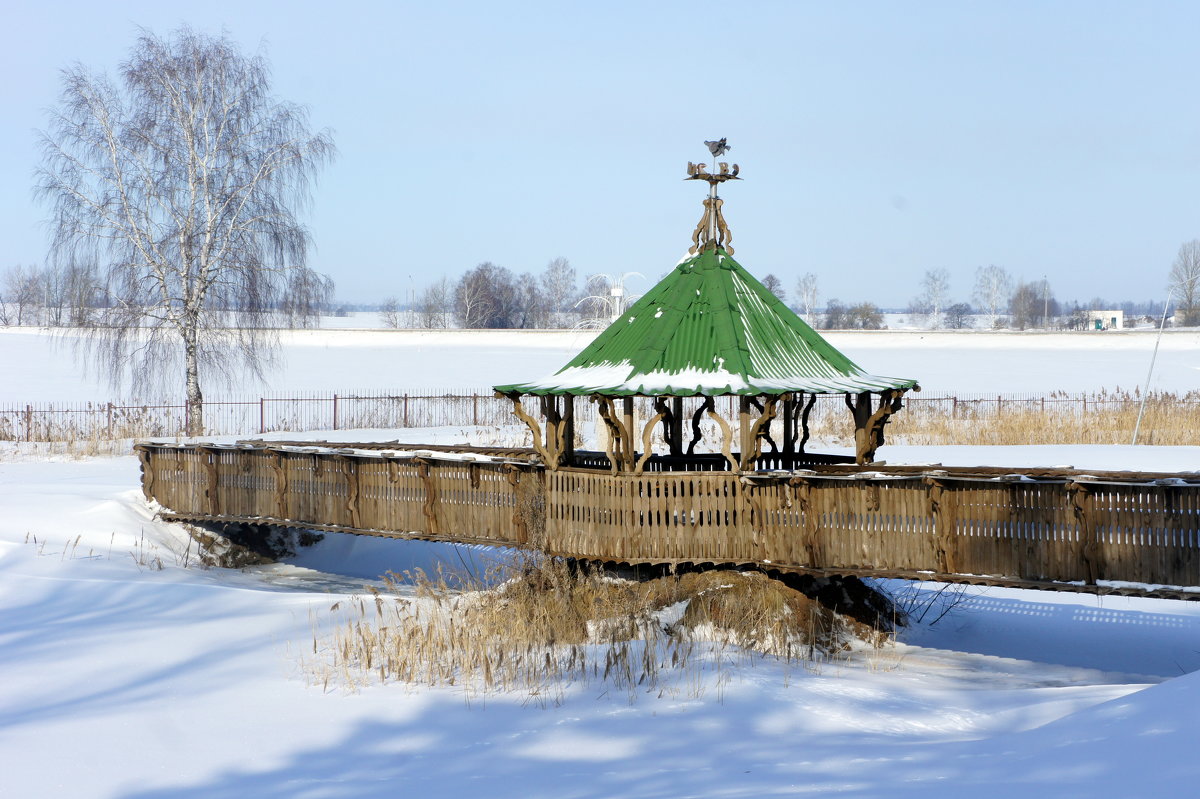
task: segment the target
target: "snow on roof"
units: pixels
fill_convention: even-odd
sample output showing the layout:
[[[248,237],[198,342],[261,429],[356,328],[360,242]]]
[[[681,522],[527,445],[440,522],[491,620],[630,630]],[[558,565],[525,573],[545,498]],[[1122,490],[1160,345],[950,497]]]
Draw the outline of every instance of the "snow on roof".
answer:
[[[870,375],[832,346],[734,260],[722,247],[705,249],[680,264],[558,372],[535,381],[495,387],[498,392],[523,394],[698,395],[861,392],[914,387],[916,380]]]

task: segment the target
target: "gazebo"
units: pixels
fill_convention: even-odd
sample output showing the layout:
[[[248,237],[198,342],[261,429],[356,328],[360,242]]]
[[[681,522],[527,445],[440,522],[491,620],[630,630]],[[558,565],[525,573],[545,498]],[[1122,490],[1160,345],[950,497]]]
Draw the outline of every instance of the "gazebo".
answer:
[[[607,467],[614,472],[701,470],[755,471],[765,463],[785,469],[843,459],[806,453],[810,412],[818,395],[844,395],[854,432],[856,464],[872,463],[890,416],[901,408],[904,392],[919,389],[916,380],[871,375],[837,350],[736,261],[717,188],[727,181],[738,180],[739,167],[720,161],[710,173],[705,164],[688,164],[688,180],[708,182],[709,192],[688,253],[674,269],[560,370],[539,380],[495,387],[498,396],[512,400],[515,413],[533,432],[534,446],[550,470],[575,466]],[[575,452],[575,400],[580,396],[594,401],[609,435],[605,454]],[[720,455],[695,453],[704,417],[714,420],[721,434]],[[640,430],[635,429],[634,397],[648,397],[652,412]],[[727,420],[717,411],[716,397],[737,397],[736,420]],[[669,454],[653,455],[652,438],[659,425]],[[523,407],[524,396],[539,397],[541,423]],[[728,149],[723,140],[706,143],[716,159]],[[685,447],[685,398],[689,404],[691,437]],[[771,438],[771,422],[782,419],[781,442]]]

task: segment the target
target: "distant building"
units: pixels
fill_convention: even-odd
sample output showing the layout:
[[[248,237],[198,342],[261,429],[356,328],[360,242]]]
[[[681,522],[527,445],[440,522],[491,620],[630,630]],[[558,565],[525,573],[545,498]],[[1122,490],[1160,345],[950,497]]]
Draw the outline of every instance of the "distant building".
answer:
[[[1088,322],[1087,329],[1098,330],[1120,329],[1124,327],[1123,310],[1088,310],[1087,313]]]

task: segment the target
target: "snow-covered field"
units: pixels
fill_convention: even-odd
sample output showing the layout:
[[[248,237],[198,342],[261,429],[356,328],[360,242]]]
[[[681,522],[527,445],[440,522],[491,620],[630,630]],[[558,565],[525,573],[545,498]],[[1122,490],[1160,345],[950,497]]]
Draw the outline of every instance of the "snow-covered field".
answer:
[[[269,374],[266,382],[243,381],[234,387],[209,385],[205,397],[287,396],[354,391],[486,390],[493,385],[533,380],[556,371],[596,336],[596,331],[429,331],[370,329],[326,329],[282,333],[282,366]],[[1049,333],[918,331],[867,331],[826,333],[827,339],[870,373],[917,378],[927,396],[975,393],[1074,393],[1142,387],[1156,342],[1153,330],[1103,332]],[[109,387],[105,380],[83,368],[73,359],[75,335],[53,336],[34,328],[0,328],[0,359],[7,379],[0,381],[0,406],[30,403],[105,401],[132,398]],[[1200,332],[1191,329],[1165,332],[1150,388],[1157,390],[1188,391],[1200,387]],[[177,388],[166,395],[178,402],[180,392]]]
[[[313,628],[328,619],[330,608],[388,569],[503,556],[476,549],[458,551],[427,544],[332,536],[290,565],[241,571],[197,568],[179,528],[156,520],[141,498],[134,457],[47,461],[9,447],[0,457],[0,797],[514,797],[1007,796],[1193,795],[1200,773],[1192,743],[1200,729],[1200,604],[974,588],[934,625],[940,605],[889,648],[807,668],[766,661],[698,673],[665,695],[606,691],[602,685],[568,687],[561,703],[523,695],[467,699],[459,690],[370,685],[358,693],[312,684]],[[869,370],[934,378],[959,391],[1076,391],[1133,386],[1143,379],[1153,339],[1127,334],[1078,337],[929,334],[892,338],[845,334],[834,340]],[[580,346],[580,334],[497,336],[354,332],[289,334],[288,364],[270,390],[419,385],[476,387],[551,371]],[[888,448],[888,461],[1196,470],[1200,451],[1191,447]],[[107,389],[79,378],[43,336],[0,332],[1,400],[107,399]],[[1159,362],[1159,388],[1194,389],[1200,357],[1196,333],[1167,336]],[[409,441],[486,434],[470,430],[385,431]],[[892,586],[930,599],[939,586]]]

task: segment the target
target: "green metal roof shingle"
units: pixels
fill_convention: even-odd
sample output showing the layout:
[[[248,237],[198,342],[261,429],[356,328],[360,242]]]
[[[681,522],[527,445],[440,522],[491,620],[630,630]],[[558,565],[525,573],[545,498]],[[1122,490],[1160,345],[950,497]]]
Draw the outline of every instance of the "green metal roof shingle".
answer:
[[[499,392],[529,394],[677,395],[776,394],[791,392],[828,393],[860,392],[915,387],[916,380],[869,375],[832,346],[722,249],[709,247],[683,261],[556,374],[538,381],[495,387]]]

